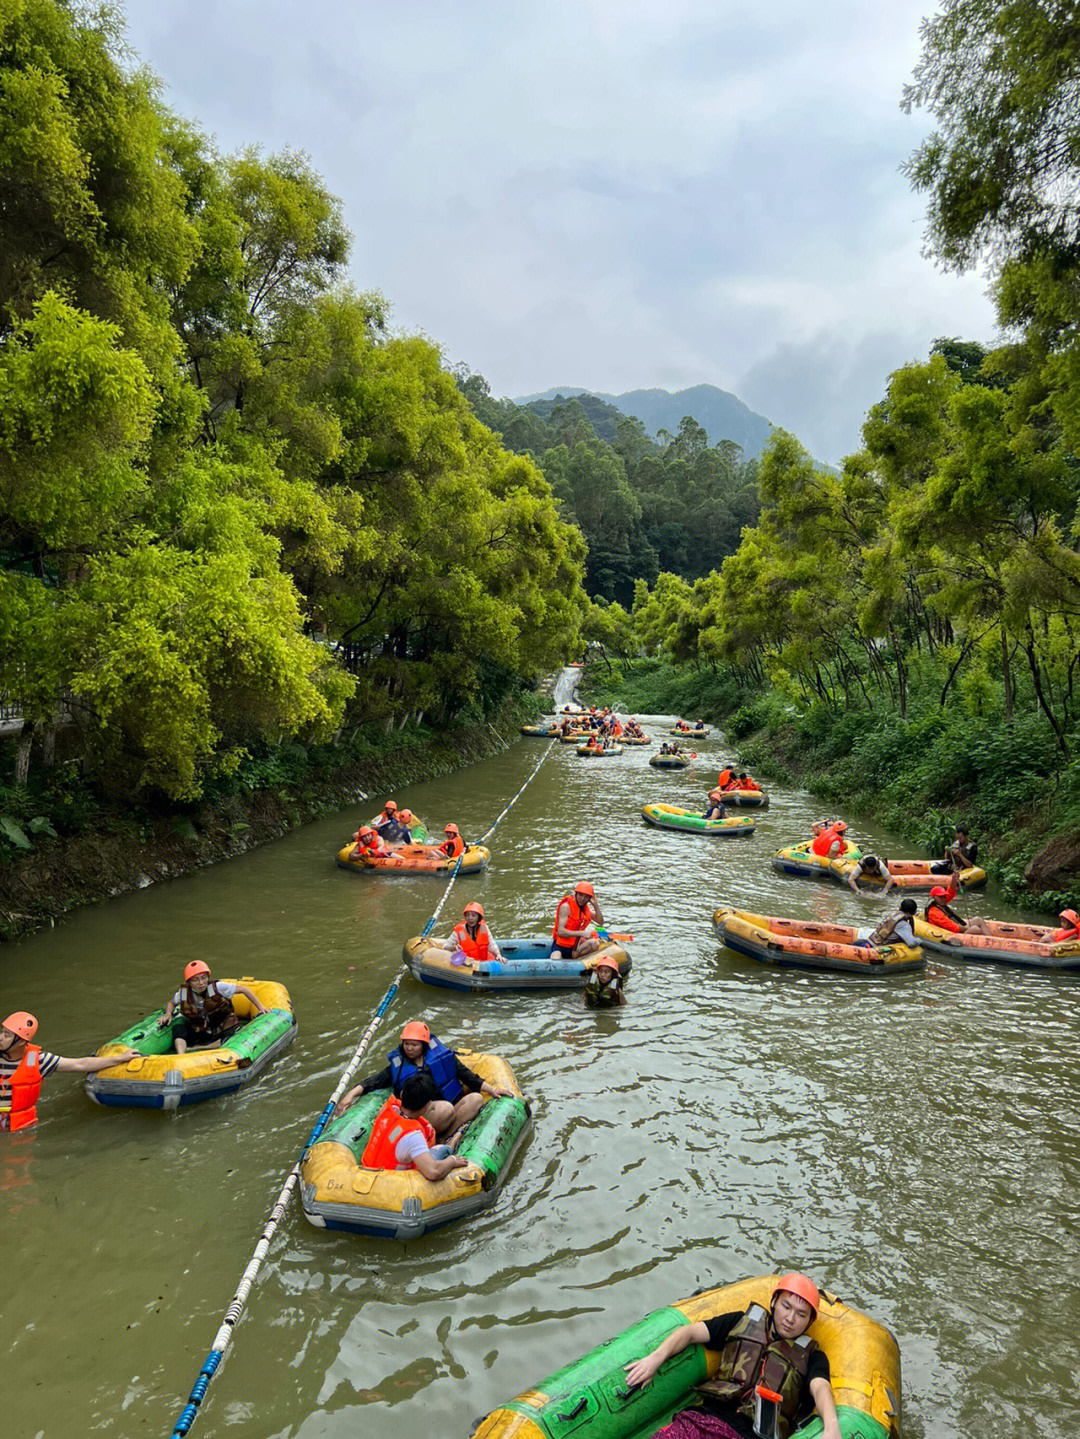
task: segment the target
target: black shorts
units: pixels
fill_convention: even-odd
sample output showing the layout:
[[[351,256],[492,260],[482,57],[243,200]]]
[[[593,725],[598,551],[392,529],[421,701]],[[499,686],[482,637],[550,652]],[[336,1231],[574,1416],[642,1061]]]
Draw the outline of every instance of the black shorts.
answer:
[[[183,1020],[173,1031],[173,1041],[182,1040],[190,1047],[205,1047],[226,1039],[232,1036],[240,1026],[238,1019],[231,1023],[227,1023],[216,1031],[212,1032],[204,1028],[198,1028]]]

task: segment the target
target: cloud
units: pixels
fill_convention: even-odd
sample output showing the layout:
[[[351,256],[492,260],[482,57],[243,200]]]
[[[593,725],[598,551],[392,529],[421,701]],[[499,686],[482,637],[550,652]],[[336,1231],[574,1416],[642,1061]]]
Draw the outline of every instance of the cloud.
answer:
[[[899,111],[900,92],[917,58],[923,0],[900,0],[887,10],[841,0],[823,8],[782,0],[754,10],[714,0],[553,0],[542,7],[474,0],[468,6],[413,0],[406,7],[338,0],[233,0],[227,8],[195,0],[128,0],[131,43],[167,82],[171,103],[214,133],[225,150],[250,142],[305,149],[339,196],[355,238],[352,273],[358,287],[383,291],[400,326],[424,331],[507,395],[574,383],[604,390],[716,382],[798,433],[824,459],[856,445],[862,409],[880,394],[881,377],[945,332],[987,337],[993,318],[980,281],[940,275],[920,254],[922,207],[898,169],[929,126]]]

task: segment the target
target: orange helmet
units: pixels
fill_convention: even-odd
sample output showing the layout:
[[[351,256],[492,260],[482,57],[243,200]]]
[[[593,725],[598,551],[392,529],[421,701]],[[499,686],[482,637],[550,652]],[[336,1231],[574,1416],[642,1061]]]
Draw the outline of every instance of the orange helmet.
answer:
[[[374,834],[374,830],[369,826],[360,826],[356,836],[357,839],[365,839],[370,837]]]
[[[770,1308],[775,1302],[778,1294],[782,1292],[791,1293],[804,1300],[811,1308],[816,1319],[820,1306],[820,1293],[814,1283],[805,1275],[793,1272],[783,1276],[778,1280],[770,1302]]]
[[[200,960],[193,960],[187,964],[184,970],[184,980],[189,981],[194,977],[201,974],[205,974],[209,975],[211,972],[209,965]]]
[[[1075,909],[1067,909],[1059,913],[1059,918],[1067,921],[1073,925],[1080,925],[1080,916]]]
[[[389,798],[383,805],[384,812],[396,812],[398,807],[395,801]]]
[[[839,833],[847,832],[848,827],[847,823],[841,820],[835,822],[833,826],[834,830]]]
[[[408,809],[403,809],[398,812],[400,820],[406,823],[408,823],[412,821],[414,817],[412,811]]]
[[[587,882],[578,882],[574,888],[574,894],[584,894],[590,897],[595,897],[595,890],[592,884]]]
[[[455,823],[449,822],[444,827],[444,833],[455,834],[455,835],[459,834],[459,829]]]
[[[401,1041],[412,1040],[421,1041],[425,1043],[430,1043],[431,1036],[429,1027],[425,1023],[418,1021],[410,1021],[404,1026],[400,1037]]]
[[[480,903],[474,901],[466,904],[463,910],[463,916],[473,912],[477,913],[482,919],[484,916],[484,910]]]
[[[3,1021],[2,1027],[17,1035],[21,1039],[28,1042],[32,1040],[38,1028],[38,1022],[35,1016],[25,1011],[15,1011]]]

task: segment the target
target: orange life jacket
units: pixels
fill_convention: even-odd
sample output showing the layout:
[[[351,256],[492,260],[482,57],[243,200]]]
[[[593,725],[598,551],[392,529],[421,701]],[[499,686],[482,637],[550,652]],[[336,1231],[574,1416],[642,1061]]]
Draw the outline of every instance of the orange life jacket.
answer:
[[[481,963],[488,961],[491,936],[488,927],[484,921],[480,921],[475,938],[470,937],[465,921],[463,920],[455,926],[453,933],[460,949],[468,958]]]
[[[440,852],[450,859],[456,859],[459,855],[463,853],[466,847],[462,839],[459,835],[452,837],[439,846]]]
[[[925,908],[925,918],[931,924],[953,933],[962,933],[962,924],[945,903],[941,904],[935,900],[931,900]]]
[[[8,1129],[13,1132],[30,1126],[37,1122],[36,1105],[42,1086],[39,1057],[40,1047],[27,1043],[26,1052],[13,1074],[0,1078],[0,1112],[6,1112]]]
[[[733,777],[733,772],[730,768],[726,768],[719,773],[717,783],[719,788],[723,788],[730,783]]]
[[[419,1130],[423,1132],[429,1147],[435,1142],[435,1130],[425,1118],[403,1118],[400,1113],[401,1104],[397,1097],[391,1096],[384,1104],[374,1122],[372,1132],[361,1158],[361,1165],[366,1168],[396,1170],[400,1168],[410,1169],[416,1166],[412,1163],[402,1167],[398,1165],[395,1152],[397,1142],[408,1133]]]
[[[1052,932],[1051,938],[1051,942],[1058,943],[1080,938],[1080,927],[1074,925],[1066,927],[1060,928]]]
[[[567,927],[573,930],[583,930],[590,921],[588,903],[585,908],[579,907],[573,894],[566,894],[557,906],[553,934],[553,942],[562,947],[576,946],[579,937],[575,936],[568,939],[561,939],[559,935],[559,912],[563,904],[570,904],[569,920]]]
[[[813,838],[811,845],[811,852],[819,856],[828,857],[833,844],[839,837],[833,829],[826,829]]]
[[[760,791],[760,785],[750,777],[745,780],[739,782],[738,788],[744,791]]]

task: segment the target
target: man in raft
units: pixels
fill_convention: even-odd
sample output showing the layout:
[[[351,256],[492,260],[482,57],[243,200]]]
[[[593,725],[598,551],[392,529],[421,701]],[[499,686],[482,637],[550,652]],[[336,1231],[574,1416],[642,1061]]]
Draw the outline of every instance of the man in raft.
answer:
[[[915,900],[909,897],[902,900],[897,911],[872,929],[859,929],[855,947],[878,947],[901,943],[913,948],[917,946],[918,942],[914,934],[912,922],[917,913],[917,905]]]
[[[426,1179],[433,1182],[443,1178],[454,1169],[468,1166],[469,1160],[453,1154],[448,1144],[436,1144],[435,1130],[424,1115],[436,1093],[430,1077],[424,1074],[415,1074],[403,1084],[400,1098],[393,1095],[385,1102],[374,1122],[371,1135],[361,1158],[361,1166],[373,1169],[406,1170],[414,1168]]]
[[[717,1375],[697,1387],[702,1406],[677,1412],[670,1424],[657,1431],[655,1439],[752,1439],[757,1433],[774,1433],[782,1439],[815,1410],[823,1423],[821,1439],[841,1439],[827,1356],[806,1333],[817,1315],[821,1298],[815,1284],[804,1274],[790,1273],[778,1279],[768,1312],[760,1305],[680,1326],[648,1355],[626,1366],[628,1386],[632,1388],[649,1384],[663,1363],[695,1343],[721,1353]],[[759,1406],[778,1411],[774,1428],[759,1427],[755,1417]]]
[[[847,883],[854,892],[859,893],[859,880],[865,875],[884,879],[883,896],[895,885],[895,879],[888,869],[888,860],[870,853],[864,855],[857,862],[847,877]]]
[[[502,956],[484,920],[484,911],[481,905],[474,901],[465,905],[461,920],[456,926],[447,940],[437,942],[441,948],[448,949],[452,954],[462,953],[469,959],[479,963],[489,960],[501,961]]]
[[[493,1086],[465,1066],[455,1052],[444,1046],[422,1021],[410,1021],[402,1029],[399,1047],[388,1055],[388,1064],[383,1070],[366,1078],[344,1095],[335,1108],[335,1116],[343,1113],[362,1095],[373,1090],[390,1089],[395,1097],[403,1097],[403,1087],[410,1077],[419,1074],[428,1078],[433,1085],[434,1097],[423,1107],[423,1116],[438,1135],[451,1134],[471,1121],[481,1109],[484,1094],[494,1097],[512,1097],[512,1091]]]
[[[557,906],[553,932],[551,957],[558,959],[580,959],[598,950],[602,942],[595,929],[604,923],[602,912],[595,898],[595,890],[591,883],[579,882],[571,893],[563,896]]]
[[[37,1120],[36,1104],[40,1094],[43,1079],[54,1073],[94,1073],[129,1062],[140,1057],[136,1050],[100,1057],[66,1058],[40,1048],[32,1042],[38,1028],[37,1018],[26,1011],[16,1011],[7,1017],[0,1028],[0,1131],[17,1131],[34,1125]]]

